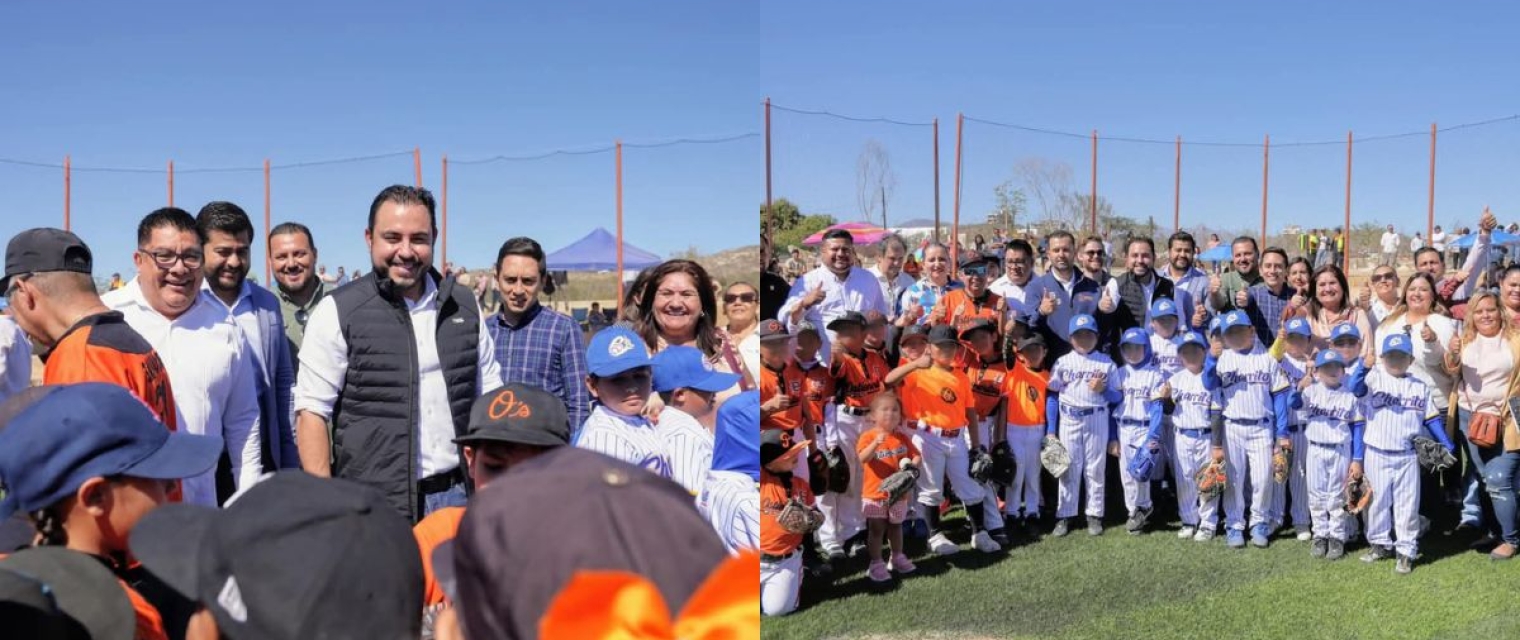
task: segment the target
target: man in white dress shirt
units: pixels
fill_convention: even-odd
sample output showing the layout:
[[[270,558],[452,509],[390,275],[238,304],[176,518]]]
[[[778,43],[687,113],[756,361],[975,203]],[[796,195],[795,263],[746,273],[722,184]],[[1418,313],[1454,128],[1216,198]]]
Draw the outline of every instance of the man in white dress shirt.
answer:
[[[1396,266],[1396,260],[1401,242],[1401,238],[1395,230],[1394,225],[1388,225],[1387,230],[1381,237],[1381,247],[1382,253],[1380,265]]]
[[[895,321],[901,313],[900,300],[902,293],[916,281],[902,270],[907,253],[906,245],[901,237],[895,234],[890,234],[878,243],[880,257],[875,265],[868,270],[879,282],[887,309],[883,313],[889,322]]]
[[[1005,300],[1010,320],[1027,317],[1036,311],[1026,300],[1025,288],[1033,277],[1034,257],[1033,247],[1024,239],[1010,239],[1005,245],[1003,252],[1003,262],[1004,274],[989,284],[988,289]]]
[[[304,470],[315,475],[340,477],[371,485],[386,495],[389,503],[413,522],[440,508],[465,505],[468,493],[459,448],[452,440],[466,434],[471,407],[476,397],[502,386],[494,347],[472,292],[432,268],[437,228],[433,195],[424,189],[399,185],[385,188],[372,202],[365,234],[374,270],[326,296],[311,314],[305,332],[295,395],[297,445]]]
[[[824,234],[822,248],[822,266],[807,272],[793,283],[789,296],[778,312],[778,318],[791,331],[795,331],[797,325],[805,320],[817,327],[826,327],[832,321],[851,311],[863,313],[872,310],[880,312],[885,316],[889,310],[879,283],[867,270],[854,266],[854,239],[847,230],[836,229]],[[822,346],[820,357],[825,362],[830,358],[830,346],[834,338],[830,331]]]
[[[237,490],[255,482],[262,473],[260,411],[255,368],[250,346],[227,312],[201,296],[203,251],[194,218],[184,210],[170,207],[157,210],[143,219],[138,226],[138,247],[133,259],[138,275],[124,287],[102,296],[104,304],[122,313],[127,323],[152,345],[163,361],[177,405],[178,428],[189,433],[220,437],[224,442],[224,457],[217,470],[183,480],[184,502],[217,507]]]

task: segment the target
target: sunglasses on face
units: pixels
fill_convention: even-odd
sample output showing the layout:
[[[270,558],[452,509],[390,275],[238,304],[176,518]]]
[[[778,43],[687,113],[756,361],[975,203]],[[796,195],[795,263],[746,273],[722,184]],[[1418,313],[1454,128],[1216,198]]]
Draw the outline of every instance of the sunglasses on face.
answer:
[[[968,267],[961,269],[961,273],[968,276],[979,277],[983,277],[987,275],[988,271],[987,267],[983,265]]]
[[[1104,255],[1104,252],[1100,250],[1089,250],[1081,252],[1085,256],[1100,256]]]
[[[750,304],[754,303],[757,298],[756,294],[751,292],[736,294],[728,294],[724,295],[724,300],[725,304],[732,304],[738,302]]]
[[[1383,273],[1381,274],[1375,274],[1370,278],[1374,282],[1396,281],[1398,276],[1394,273]]]

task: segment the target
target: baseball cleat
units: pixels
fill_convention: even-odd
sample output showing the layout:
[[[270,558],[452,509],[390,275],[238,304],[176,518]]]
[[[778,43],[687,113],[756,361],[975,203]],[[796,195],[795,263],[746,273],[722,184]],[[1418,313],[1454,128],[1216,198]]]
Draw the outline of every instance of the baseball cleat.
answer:
[[[1325,560],[1332,561],[1338,560],[1345,556],[1344,542],[1334,539],[1327,540],[1327,549],[1325,555]]]
[[[986,531],[980,531],[973,536],[973,546],[979,551],[986,553],[994,553],[1001,551],[1002,547],[996,542],[991,537]]]
[[[1244,548],[1246,544],[1244,532],[1236,529],[1228,529],[1226,537],[1227,547],[1237,549]]]
[[[1193,536],[1193,540],[1196,542],[1210,542],[1216,535],[1215,530],[1211,527],[1207,528],[1199,528]]]
[[[1102,535],[1104,528],[1100,518],[1089,516],[1087,519],[1087,530],[1090,536],[1098,536]]]
[[[1321,558],[1325,557],[1328,547],[1328,540],[1325,538],[1313,538],[1311,546],[1311,557],[1317,558]]]
[[[1375,544],[1370,547],[1366,553],[1361,556],[1361,561],[1371,563],[1391,558],[1395,555],[1392,550]]]
[[[1314,537],[1311,530],[1307,527],[1296,528],[1296,539],[1299,541],[1311,541]]]
[[[1410,574],[1413,570],[1414,559],[1411,556],[1399,555],[1397,559],[1397,563],[1395,567],[1395,572],[1399,574]]]
[[[1069,534],[1069,519],[1065,518],[1060,518],[1057,521],[1052,531],[1052,535],[1056,537],[1063,537]]]
[[[943,556],[953,555],[959,551],[959,547],[951,541],[942,533],[935,533],[929,540],[929,547],[935,554]]]
[[[1179,539],[1186,539],[1194,537],[1197,531],[1195,527],[1187,525],[1182,526],[1177,535]]]
[[[1263,525],[1258,525],[1252,528],[1251,535],[1251,541],[1252,545],[1261,548],[1267,548],[1269,544],[1269,529]]]

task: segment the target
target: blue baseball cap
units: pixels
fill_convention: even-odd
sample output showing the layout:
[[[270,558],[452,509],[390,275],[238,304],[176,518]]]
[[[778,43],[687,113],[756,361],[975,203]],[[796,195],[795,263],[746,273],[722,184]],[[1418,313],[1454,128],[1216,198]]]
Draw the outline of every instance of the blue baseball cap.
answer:
[[[0,430],[0,482],[8,491],[0,507],[0,518],[6,518],[18,510],[29,512],[49,507],[73,494],[89,478],[122,475],[136,478],[170,480],[192,477],[213,470],[223,449],[222,438],[170,431],[142,402],[123,387],[103,382],[55,386],[45,393],[31,396],[32,404],[14,415]]]
[[[1315,367],[1324,367],[1332,364],[1342,366],[1346,366],[1346,360],[1339,352],[1332,349],[1324,349],[1319,351],[1315,358]]]
[[[1232,328],[1241,327],[1252,327],[1251,323],[1245,312],[1238,310],[1232,310],[1223,316],[1220,327],[1220,331],[1227,332]]]
[[[1352,323],[1342,323],[1337,325],[1331,330],[1330,337],[1330,342],[1334,342],[1345,337],[1349,337],[1361,341],[1361,335],[1356,325]]]
[[[1072,317],[1069,322],[1068,331],[1069,334],[1074,334],[1080,331],[1090,331],[1096,333],[1097,327],[1095,320],[1092,315],[1083,314],[1079,314]]]
[[[1308,338],[1312,336],[1311,328],[1307,319],[1299,317],[1295,317],[1287,321],[1283,326],[1287,334],[1291,336],[1295,335]]]
[[[1183,336],[1179,346],[1179,350],[1182,346],[1195,345],[1202,348],[1207,349],[1209,345],[1203,335],[1195,331],[1189,331]]]
[[[740,381],[740,375],[709,370],[706,366],[702,352],[697,348],[686,346],[672,346],[667,348],[652,359],[653,373],[653,391],[658,392],[670,392],[683,387],[700,391],[716,393],[732,387]]]
[[[1176,305],[1170,298],[1157,298],[1152,304],[1150,312],[1153,319],[1166,316],[1177,317],[1179,316]]]
[[[1412,345],[1408,336],[1402,333],[1392,333],[1385,338],[1382,344],[1382,354],[1386,356],[1391,353],[1396,352],[1412,356]]]
[[[1216,315],[1210,321],[1208,329],[1210,335],[1218,334],[1221,330],[1222,316]]]
[[[600,378],[611,377],[632,369],[651,366],[652,362],[647,348],[642,338],[625,326],[613,326],[602,330],[593,337],[587,350],[587,364],[589,373]]]
[[[1138,328],[1132,328],[1127,330],[1122,334],[1121,341],[1121,345],[1149,346],[1149,340],[1148,334],[1143,330]]]

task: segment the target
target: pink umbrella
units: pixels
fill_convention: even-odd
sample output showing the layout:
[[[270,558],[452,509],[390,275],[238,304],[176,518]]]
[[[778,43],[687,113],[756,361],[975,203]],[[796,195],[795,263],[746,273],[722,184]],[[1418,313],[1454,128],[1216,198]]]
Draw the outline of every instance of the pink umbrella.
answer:
[[[849,231],[856,244],[870,244],[878,242],[892,232],[867,222],[848,222],[834,225],[805,239],[802,244],[809,246],[815,246],[822,243],[824,234],[833,230],[840,229]]]

